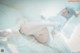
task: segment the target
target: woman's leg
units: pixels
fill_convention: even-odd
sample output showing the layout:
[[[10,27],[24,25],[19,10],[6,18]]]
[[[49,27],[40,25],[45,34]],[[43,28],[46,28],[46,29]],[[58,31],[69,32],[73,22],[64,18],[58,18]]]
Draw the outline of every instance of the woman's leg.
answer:
[[[8,44],[8,46],[12,52],[13,53],[19,53],[16,48],[15,45],[11,44]]]

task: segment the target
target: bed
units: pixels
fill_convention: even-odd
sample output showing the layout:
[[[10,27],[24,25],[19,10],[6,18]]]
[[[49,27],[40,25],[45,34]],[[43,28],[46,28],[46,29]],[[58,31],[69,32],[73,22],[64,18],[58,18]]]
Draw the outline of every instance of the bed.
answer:
[[[27,27],[31,25],[23,24],[25,25],[22,25],[20,29],[20,33],[19,33],[14,36],[14,34],[11,35],[14,37],[10,37],[10,42],[11,42],[16,45],[17,50],[18,48],[19,53],[24,53],[22,52],[27,53],[71,53],[71,51],[67,44],[66,43],[62,35],[58,34],[59,33],[51,34],[47,32],[50,32],[48,28],[49,27],[47,27],[44,25],[39,25],[39,24],[34,26],[37,28],[35,28],[33,27],[32,29]],[[31,31],[27,31],[27,29],[29,30]],[[40,33],[35,33],[38,32]],[[42,36],[37,36],[40,35]]]

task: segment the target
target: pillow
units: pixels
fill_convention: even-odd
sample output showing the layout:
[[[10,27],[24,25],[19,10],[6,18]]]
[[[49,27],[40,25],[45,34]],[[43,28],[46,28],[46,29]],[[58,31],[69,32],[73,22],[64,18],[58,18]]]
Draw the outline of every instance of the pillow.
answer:
[[[65,25],[62,30],[62,33],[68,38],[70,38],[72,33],[73,33],[74,29],[77,25],[80,25],[80,16],[77,17],[73,16]]]
[[[80,47],[80,25],[77,25],[74,30],[71,36],[71,38],[70,38],[68,43],[72,51],[79,51],[80,49],[79,45]]]

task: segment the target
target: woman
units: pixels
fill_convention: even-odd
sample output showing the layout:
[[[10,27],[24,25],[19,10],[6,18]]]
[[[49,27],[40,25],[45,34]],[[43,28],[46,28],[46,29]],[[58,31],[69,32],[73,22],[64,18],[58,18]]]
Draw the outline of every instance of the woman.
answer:
[[[50,30],[50,28],[43,24],[42,25],[41,24],[40,25],[39,24],[34,26],[34,23],[32,22],[33,24],[32,24],[29,22],[29,25],[27,24],[26,23],[22,25],[19,31],[22,34],[22,36],[26,38],[27,41],[26,42],[27,42],[27,44],[29,46],[29,48],[31,48],[30,50],[35,51],[33,53],[71,53],[70,49],[68,47],[63,37],[61,34],[59,34],[57,32],[56,33],[54,28],[54,32],[52,32],[52,30]],[[32,27],[31,26],[32,26]],[[55,33],[54,33],[55,32]]]

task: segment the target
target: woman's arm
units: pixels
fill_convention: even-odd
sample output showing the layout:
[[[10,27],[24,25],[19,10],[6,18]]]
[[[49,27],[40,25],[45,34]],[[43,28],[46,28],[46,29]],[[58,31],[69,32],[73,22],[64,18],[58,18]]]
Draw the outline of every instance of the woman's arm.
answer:
[[[15,37],[15,34],[19,34],[19,30],[7,29],[4,30],[1,30],[0,32],[0,36],[3,37],[8,37],[8,35],[13,34],[14,34]]]

